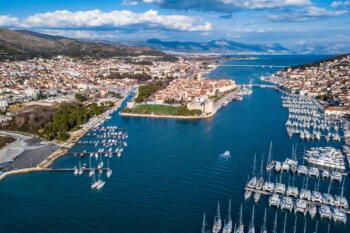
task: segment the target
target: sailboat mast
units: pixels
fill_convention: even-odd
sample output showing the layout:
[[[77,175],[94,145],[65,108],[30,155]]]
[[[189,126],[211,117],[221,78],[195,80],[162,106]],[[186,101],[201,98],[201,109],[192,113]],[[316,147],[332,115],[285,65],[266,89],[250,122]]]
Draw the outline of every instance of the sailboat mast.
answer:
[[[256,174],[256,152],[254,155],[253,171],[253,178]]]
[[[228,214],[228,221],[229,221],[233,220],[231,218],[231,199],[229,199],[229,203]]]
[[[254,221],[255,209],[255,205],[253,205],[252,215],[251,218],[251,222],[250,226],[251,228],[254,227]]]
[[[317,233],[318,231],[318,224],[319,224],[317,220],[314,233]]]
[[[329,182],[328,190],[328,194],[329,194],[331,189],[332,181]]]
[[[273,231],[273,233],[277,233],[277,213],[279,212],[276,211],[274,222]]]
[[[304,229],[303,233],[306,233],[307,219],[308,218],[305,218]]]
[[[283,233],[286,233],[287,219],[287,213],[285,213],[284,222],[284,224]]]
[[[264,217],[262,229],[261,231],[264,233],[268,230],[266,228],[267,214],[267,210],[265,207],[264,213]]]
[[[272,159],[272,142],[271,140],[270,144],[268,158],[268,163],[270,163]]]
[[[260,173],[260,177],[264,176],[263,175],[264,159],[264,154],[262,154],[261,164]]]
[[[206,215],[204,211],[203,217],[202,228],[201,233],[206,233]]]
[[[220,210],[220,202],[218,201],[217,211],[217,215],[218,219],[221,219]]]
[[[297,216],[298,218],[297,214],[295,217],[294,226],[293,233],[296,233],[297,225]]]
[[[242,226],[243,224],[242,210],[242,205],[241,203],[240,211],[240,215],[239,226]]]

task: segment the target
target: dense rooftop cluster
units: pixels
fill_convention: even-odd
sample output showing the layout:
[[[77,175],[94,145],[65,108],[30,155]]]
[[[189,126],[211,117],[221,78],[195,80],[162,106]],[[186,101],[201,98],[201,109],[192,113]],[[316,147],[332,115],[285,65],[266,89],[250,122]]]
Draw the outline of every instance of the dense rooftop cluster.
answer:
[[[139,78],[144,76],[153,79],[160,79],[169,77],[180,78],[194,77],[199,78],[206,72],[208,72],[210,65],[202,61],[180,59],[175,62],[159,61],[150,56],[141,56],[132,58],[128,57],[104,58],[74,58],[62,56],[58,56],[52,59],[42,59],[38,58],[22,61],[12,61],[0,62],[0,109],[5,110],[9,104],[26,102],[40,98],[63,96],[69,94],[84,93],[92,97],[105,95],[111,92],[123,94],[133,86],[137,82]]]
[[[221,93],[233,90],[236,88],[235,82],[232,80],[222,80],[208,79],[196,80],[186,79],[180,78],[182,79],[176,79],[171,82],[167,87],[156,92],[151,98],[155,102],[159,103],[163,103],[168,100],[172,100],[178,102],[191,102],[199,98],[207,99],[215,96]]]
[[[270,78],[270,80],[277,83],[283,87],[294,93],[318,98],[322,104],[328,106],[330,105],[345,109],[350,107],[350,55],[345,55],[345,56],[327,60],[316,64],[286,69],[277,73]]]

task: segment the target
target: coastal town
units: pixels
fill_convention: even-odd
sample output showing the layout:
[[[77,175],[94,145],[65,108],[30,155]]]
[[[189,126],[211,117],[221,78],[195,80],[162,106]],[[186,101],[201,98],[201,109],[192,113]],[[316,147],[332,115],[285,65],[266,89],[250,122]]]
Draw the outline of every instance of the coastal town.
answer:
[[[176,80],[201,80],[209,72],[216,67],[216,62],[212,60],[179,57],[173,61],[166,61],[154,56],[121,57],[105,58],[79,58],[64,56],[58,56],[50,58],[37,58],[15,61],[0,61],[0,126],[3,131],[1,138],[4,142],[4,148],[0,161],[0,173],[5,172],[2,176],[6,173],[14,171],[30,171],[37,168],[46,169],[58,158],[63,155],[84,135],[90,130],[105,121],[116,109],[120,107],[123,100],[129,96],[132,90],[140,86],[146,86],[156,82],[163,82],[167,85],[169,80],[174,80],[172,86],[179,85]],[[193,92],[202,93],[205,86],[199,86],[192,87]],[[55,122],[59,114],[66,114],[64,122]],[[231,88],[235,88],[233,80],[230,82]],[[81,116],[76,119],[77,114]],[[23,137],[20,133],[25,133]]]
[[[341,115],[350,114],[350,55],[344,55],[327,60],[318,62],[318,63],[306,65],[287,68],[272,75],[267,77],[262,77],[263,80],[272,82],[293,94],[298,94],[302,96],[306,96],[317,99],[326,109],[326,113]]]

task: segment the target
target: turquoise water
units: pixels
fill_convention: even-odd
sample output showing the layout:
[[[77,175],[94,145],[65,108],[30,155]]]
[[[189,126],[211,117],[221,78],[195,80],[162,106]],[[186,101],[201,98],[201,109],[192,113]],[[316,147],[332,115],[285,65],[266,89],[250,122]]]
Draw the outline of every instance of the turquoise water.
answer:
[[[159,119],[121,118],[116,113],[108,124],[114,124],[127,129],[129,136],[128,142],[129,146],[121,158],[112,160],[113,175],[102,190],[93,192],[90,188],[90,180],[87,175],[74,177],[72,173],[34,173],[10,177],[0,183],[0,233],[18,232],[39,233],[43,232],[62,233],[94,232],[109,233],[191,233],[200,232],[203,212],[207,212],[208,228],[211,228],[216,208],[216,204],[219,199],[222,205],[222,213],[225,217],[228,198],[232,199],[233,218],[238,221],[239,207],[243,203],[245,225],[249,223],[253,201],[243,201],[243,187],[252,168],[254,153],[258,155],[258,162],[262,153],[267,154],[270,141],[273,140],[273,159],[281,160],[290,155],[293,144],[298,143],[298,158],[301,159],[303,150],[311,146],[326,144],[322,141],[314,143],[302,142],[296,137],[289,139],[284,126],[287,116],[287,111],[281,108],[280,92],[269,89],[254,89],[254,93],[250,96],[245,97],[243,101],[232,103],[222,109],[211,119],[196,121],[183,121]],[[220,67],[209,76],[214,77],[226,76],[242,83],[277,70],[275,69],[251,67]],[[226,61],[235,64],[259,64],[288,65],[300,64],[324,58],[324,56],[303,56],[263,56],[261,60],[247,61]],[[262,213],[267,204],[267,198],[262,198],[256,206],[256,226],[260,227],[262,220]],[[71,167],[79,161],[74,157],[64,157],[56,163],[55,167]],[[350,231],[350,225],[331,224],[330,232],[346,233]],[[278,232],[282,231],[284,212],[278,211]],[[288,232],[292,232],[295,214],[288,214]],[[272,219],[276,210],[270,207],[269,212],[268,228],[272,230]],[[327,233],[328,221],[320,221],[319,232]],[[299,215],[297,232],[303,232],[304,218]],[[227,160],[218,156],[226,150],[230,150],[232,157]],[[308,232],[313,232],[315,221],[308,219]],[[340,193],[339,185],[334,184],[331,189],[333,193]],[[328,187],[328,182],[322,182],[321,189],[325,192]],[[310,179],[309,183],[312,188],[316,180]],[[86,147],[76,147],[72,150],[88,149]],[[302,179],[298,178],[296,182],[301,186]],[[283,179],[286,183],[288,178],[284,174]],[[346,186],[345,193],[350,189]],[[341,143],[334,146],[340,147]]]

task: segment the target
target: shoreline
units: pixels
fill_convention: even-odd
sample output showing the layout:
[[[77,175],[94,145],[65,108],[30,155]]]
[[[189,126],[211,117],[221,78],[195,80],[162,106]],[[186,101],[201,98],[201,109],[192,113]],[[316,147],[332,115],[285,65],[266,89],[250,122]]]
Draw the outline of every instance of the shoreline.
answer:
[[[87,122],[81,125],[80,129],[76,130],[77,131],[70,132],[70,137],[67,141],[60,143],[56,141],[51,142],[56,144],[60,147],[52,153],[42,161],[35,167],[24,168],[7,171],[0,174],[0,182],[8,176],[13,175],[33,172],[40,171],[46,171],[50,170],[50,166],[58,159],[66,155],[69,150],[73,147],[78,140],[82,137],[90,130],[97,125],[106,120],[108,116],[118,110],[121,106],[126,97],[117,102],[112,108],[99,115],[92,118]]]

